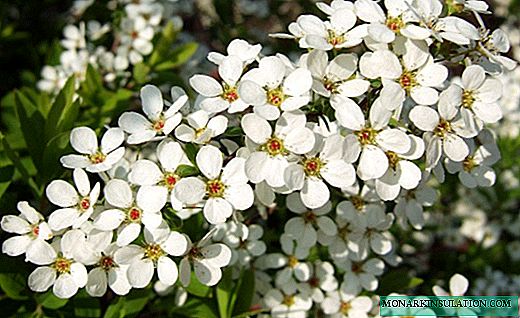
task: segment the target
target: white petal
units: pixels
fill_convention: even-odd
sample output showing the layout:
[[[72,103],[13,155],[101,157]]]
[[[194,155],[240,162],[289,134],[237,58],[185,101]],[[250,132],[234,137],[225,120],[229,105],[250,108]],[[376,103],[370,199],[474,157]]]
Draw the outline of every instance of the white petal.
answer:
[[[170,286],[174,284],[177,280],[178,276],[178,270],[176,265],[174,261],[168,257],[164,256],[159,258],[157,265],[157,271],[159,280],[164,284]]]
[[[135,112],[124,112],[119,118],[118,123],[121,128],[125,131],[131,134],[135,134],[143,132],[151,129],[151,123],[142,115]]]
[[[157,164],[149,160],[139,160],[134,163],[128,176],[128,180],[133,183],[139,185],[154,185],[161,181],[163,174],[157,165]]]
[[[49,267],[39,267],[34,270],[28,277],[28,285],[31,290],[37,292],[44,292],[48,290],[54,283],[56,278],[56,271]]]
[[[289,150],[297,154],[303,154],[310,151],[314,147],[315,139],[314,133],[310,129],[304,128],[297,128],[288,133],[284,140],[285,147]]]
[[[2,253],[4,253],[10,256],[18,256],[25,253],[29,245],[33,240],[28,236],[26,235],[22,235],[24,236],[15,236],[10,238],[6,240],[2,243]],[[35,259],[33,258],[31,257],[31,259]]]
[[[168,196],[168,191],[165,187],[159,186],[143,186],[137,191],[136,201],[138,206],[143,210],[149,212],[157,212],[161,210],[167,202]]]
[[[97,137],[94,131],[87,127],[78,127],[71,130],[70,140],[71,146],[77,151],[83,154],[92,154],[96,152],[98,148],[98,144]]]
[[[148,259],[144,259],[142,260],[134,260],[130,265],[127,272],[128,280],[132,287],[137,288],[143,288],[147,286],[150,282],[153,276],[154,272],[154,266],[152,261]]]
[[[78,203],[79,199],[78,194],[74,187],[68,183],[62,180],[54,180],[47,186],[46,190],[46,194],[48,198],[52,203],[61,207],[70,207]]]
[[[84,265],[78,262],[76,262],[71,264],[70,269],[70,273],[73,279],[77,286],[81,288],[85,286],[88,280],[88,276],[87,271]]]
[[[449,282],[450,290],[451,295],[456,296],[462,296],[467,290],[469,283],[467,279],[463,276],[459,274],[454,274],[456,275],[452,276]]]
[[[388,160],[386,154],[379,148],[375,146],[371,145],[366,145],[361,154],[357,171],[359,177],[363,180],[367,180],[376,179],[382,176],[386,171],[388,167]]]
[[[107,287],[107,275],[103,269],[98,267],[91,270],[88,275],[88,280],[85,288],[88,294],[93,297],[100,297],[106,293]]]
[[[232,205],[234,209],[239,210],[245,210],[252,206],[254,199],[254,194],[252,188],[247,184],[242,185],[236,185],[227,187],[224,194],[224,198]]]
[[[196,159],[197,165],[202,173],[209,179],[216,179],[220,174],[223,164],[223,155],[221,151],[213,145],[208,145],[201,148],[197,154]]]
[[[76,294],[79,288],[70,274],[62,274],[60,275],[59,275],[54,284],[53,289],[53,293],[59,298],[66,299],[71,297]]]
[[[187,251],[189,243],[184,235],[174,231],[172,231],[164,242],[161,243],[161,248],[169,254],[173,256],[178,256],[182,255]]]
[[[254,142],[258,144],[264,143],[267,139],[271,137],[272,131],[271,127],[267,121],[257,115],[253,114],[247,114],[242,117],[241,124],[242,128],[247,136]]]
[[[414,123],[415,126],[424,131],[433,131],[439,122],[439,116],[437,112],[433,109],[429,107],[423,106],[416,106],[410,111],[409,116],[410,120]]]
[[[206,75],[193,75],[189,81],[191,86],[200,94],[207,97],[213,97],[218,95],[222,93],[222,88],[220,84],[213,78]]]
[[[402,131],[398,129],[385,129],[377,134],[376,139],[377,143],[384,149],[393,151],[399,153],[405,153],[409,151],[411,146],[410,138]]]
[[[179,200],[189,205],[196,204],[200,202],[203,198],[205,194],[206,190],[206,184],[201,180],[195,177],[187,177],[189,178],[184,178],[179,181],[176,185],[174,189],[175,195]]]
[[[90,188],[90,183],[88,177],[88,176],[84,170],[77,168],[73,170],[73,179],[75,184],[78,191],[81,196],[87,196],[89,193],[91,189]]]
[[[107,202],[113,206],[123,208],[129,208],[133,202],[133,196],[132,191],[128,183],[122,180],[118,179],[114,179],[109,181],[106,185],[104,189],[105,199],[106,197]]]
[[[219,243],[215,244],[212,244],[201,249],[201,252],[204,257],[204,261],[216,267],[223,267],[228,265],[230,261],[231,257],[231,252],[230,248],[223,244]]]
[[[63,208],[55,211],[49,216],[48,223],[52,230],[57,231],[64,229],[71,226],[76,221],[80,214],[77,209],[71,208]]]
[[[313,178],[307,178],[303,188],[300,193],[302,202],[309,208],[313,209],[318,208],[324,205],[329,200],[330,196],[330,192],[327,186],[321,179]]]
[[[229,202],[222,198],[209,198],[204,206],[203,211],[205,217],[208,222],[212,224],[219,224],[225,222],[228,217],[230,217],[233,211],[233,208]]]
[[[199,281],[203,284],[207,286],[211,286],[216,285],[221,278],[222,274],[221,270],[219,268],[215,268],[203,261],[195,261],[194,266],[194,270],[197,277]]]
[[[481,66],[477,65],[469,65],[464,71],[462,75],[462,82],[464,89],[472,91],[478,89],[484,82],[486,77],[484,70]]]
[[[2,216],[1,224],[2,230],[3,230],[10,233],[23,234],[30,232],[32,229],[28,222],[20,217],[12,215],[7,215],[3,217]]]
[[[109,209],[111,210],[106,210],[102,212],[94,219],[93,226],[97,229],[104,231],[110,231],[115,229],[126,219],[126,214],[120,210],[114,209]]]
[[[464,140],[458,136],[453,134],[447,134],[443,141],[443,149],[447,157],[456,162],[463,161],[469,154],[469,150],[468,146]]]

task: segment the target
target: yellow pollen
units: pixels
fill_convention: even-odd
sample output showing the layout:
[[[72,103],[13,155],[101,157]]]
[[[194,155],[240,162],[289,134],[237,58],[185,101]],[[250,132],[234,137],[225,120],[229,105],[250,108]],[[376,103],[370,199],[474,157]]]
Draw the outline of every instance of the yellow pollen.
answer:
[[[327,39],[328,43],[335,47],[342,44],[346,41],[346,38],[344,34],[339,34],[337,33],[333,30],[328,30],[328,35]]]
[[[417,82],[415,73],[410,71],[404,71],[398,80],[398,82],[404,90],[408,93],[410,93],[411,89],[417,85]]]
[[[351,302],[343,302],[342,300],[340,307],[340,311],[341,313],[346,315],[352,307],[350,303]]]
[[[396,17],[388,17],[386,21],[386,26],[395,33],[397,34],[399,33],[401,29],[405,27],[405,23],[404,22],[400,16]]]
[[[320,159],[316,157],[312,157],[312,158],[305,159],[303,162],[304,171],[307,176],[318,176],[320,175],[320,171],[324,164]]]
[[[350,197],[350,200],[356,209],[357,210],[360,212],[364,209],[365,203],[363,199],[358,195],[355,195]]]
[[[239,97],[238,92],[236,87],[227,85],[228,84],[224,84],[224,89],[222,95],[221,93],[221,97],[230,103],[232,103],[236,101]]]
[[[62,257],[57,257],[52,266],[58,273],[59,274],[61,274],[70,273],[70,269],[72,262],[72,261],[66,258]]]
[[[375,139],[377,135],[377,131],[369,127],[366,127],[356,132],[355,133],[358,138],[358,140],[362,145],[375,144]]]
[[[162,132],[163,129],[165,125],[165,123],[164,119],[159,119],[159,120],[153,123],[152,128],[157,132]]]
[[[277,89],[273,89],[267,90],[267,99],[268,103],[274,106],[279,107],[280,107],[283,102],[284,101],[286,96],[283,93],[282,89],[280,88],[275,88]]]
[[[271,156],[275,156],[281,154],[285,154],[285,149],[282,140],[276,137],[271,137],[265,144],[261,146],[261,150],[265,151],[271,155]]]
[[[156,263],[161,256],[165,255],[165,253],[161,247],[157,244],[150,244],[145,247],[145,257],[151,260],[155,263]]]
[[[462,96],[462,106],[468,109],[472,109],[471,108],[476,99],[473,92],[471,91],[464,90]]]
[[[285,295],[283,299],[282,304],[287,305],[285,306],[290,307],[294,305],[295,304],[295,300],[293,295]]]
[[[207,182],[206,187],[206,191],[208,196],[211,197],[223,197],[226,186],[224,184],[220,179],[215,179]]]
[[[323,84],[326,90],[333,94],[338,92],[339,83],[327,78],[326,76],[325,76],[322,81]]]
[[[469,156],[465,158],[463,162],[463,170],[469,173],[470,172],[477,166],[477,164],[472,156]]]
[[[180,177],[174,173],[165,173],[163,178],[163,182],[166,187],[170,190],[172,190],[178,181],[179,181]]]
[[[397,165],[400,159],[398,155],[394,152],[392,151],[388,151],[385,153],[388,159],[389,164],[391,168],[395,171],[397,167]]]
[[[289,256],[288,257],[288,263],[289,267],[294,268],[299,262],[297,258],[295,256],[291,255]]]
[[[91,163],[96,164],[102,163],[106,159],[106,155],[99,151],[94,154],[88,156]]]
[[[447,121],[443,119],[441,119],[438,124],[434,130],[434,132],[437,136],[442,137],[443,137],[448,133],[452,132],[451,124]]]
[[[199,138],[207,129],[207,127],[201,127],[203,128],[199,128],[195,130],[195,138]]]

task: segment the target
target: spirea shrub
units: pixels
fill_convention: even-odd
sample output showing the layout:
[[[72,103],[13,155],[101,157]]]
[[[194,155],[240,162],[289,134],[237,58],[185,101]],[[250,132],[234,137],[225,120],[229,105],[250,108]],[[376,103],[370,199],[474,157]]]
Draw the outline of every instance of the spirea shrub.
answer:
[[[505,55],[509,49],[508,39],[500,29],[488,30],[480,15],[491,14],[485,1],[391,0],[384,1],[360,0],[352,1],[335,0],[330,3],[317,3],[321,16],[302,14],[288,27],[289,33],[271,35],[284,41],[296,40],[303,53],[295,58],[279,54],[264,55],[260,44],[249,44],[246,39],[233,39],[225,52],[210,52],[207,57],[218,71],[213,75],[197,74],[188,79],[197,97],[191,100],[181,87],[173,87],[167,92],[151,84],[140,88],[140,108],[120,114],[100,135],[86,125],[72,129],[69,143],[75,151],[58,159],[64,168],[72,171],[72,179],[51,181],[44,191],[53,208],[46,218],[27,202],[17,203],[20,214],[3,216],[2,229],[15,235],[3,242],[2,252],[14,257],[21,255],[35,267],[27,281],[30,289],[38,293],[50,290],[59,298],[71,298],[83,288],[92,298],[111,293],[123,296],[132,290],[152,287],[161,295],[175,291],[178,295],[175,307],[190,303],[208,307],[200,300],[213,291],[204,286],[212,286],[221,318],[258,313],[276,317],[306,317],[312,309],[331,317],[377,317],[377,293],[381,276],[401,262],[399,242],[392,233],[396,229],[420,231],[425,224],[424,209],[438,200],[436,188],[445,181],[445,173],[458,175],[461,183],[468,188],[493,186],[496,178],[492,166],[501,158],[491,126],[503,117],[498,103],[503,85],[495,76],[517,65]],[[115,55],[97,49],[98,62],[113,58],[113,70],[105,68],[105,82],[127,79],[124,73],[129,64],[138,64],[151,50],[150,35],[157,26],[140,26],[138,17],[130,22],[122,21],[121,49]],[[82,27],[66,29],[63,45],[79,54],[88,47],[76,39],[86,31]],[[457,274],[450,280],[449,293],[436,285],[433,290],[438,295],[462,295],[468,287],[467,279]],[[45,69],[40,88],[54,91],[56,74],[65,70],[61,67]],[[63,58],[69,67],[84,60]],[[91,34],[100,35],[103,26]]]

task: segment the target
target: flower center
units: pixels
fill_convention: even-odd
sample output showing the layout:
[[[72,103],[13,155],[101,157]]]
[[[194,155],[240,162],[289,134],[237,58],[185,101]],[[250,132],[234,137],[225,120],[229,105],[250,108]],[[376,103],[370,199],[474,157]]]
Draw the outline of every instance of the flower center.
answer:
[[[267,101],[272,105],[278,107],[280,107],[283,102],[285,98],[285,96],[281,88],[275,88],[277,89],[273,89],[267,90]]]
[[[303,220],[304,218],[305,223],[314,223],[316,220],[316,215],[311,211],[307,211],[303,216]]]
[[[115,262],[112,257],[108,256],[102,256],[102,257],[99,262],[99,265],[103,270],[108,271],[112,268],[116,266]]]
[[[399,83],[404,90],[408,93],[409,93],[411,89],[417,85],[417,82],[415,73],[410,71],[404,71],[398,80]]]
[[[351,266],[351,271],[354,273],[358,273],[362,272],[362,264],[357,262],[353,262]]]
[[[289,256],[288,257],[288,266],[292,268],[294,268],[299,262],[297,258],[295,256],[291,255]]]
[[[80,210],[83,212],[87,210],[91,207],[90,200],[88,197],[85,197],[80,200],[79,205]]]
[[[173,173],[166,173],[165,175],[164,173],[163,181],[166,186],[169,190],[172,190],[180,178],[179,176]]]
[[[396,17],[388,17],[386,21],[386,26],[395,33],[399,33],[401,29],[405,27],[405,24],[400,16]]]
[[[195,138],[199,138],[204,134],[207,129],[207,127],[201,127],[203,128],[199,128],[195,130]]]
[[[340,312],[343,314],[347,314],[351,308],[351,306],[350,302],[346,302],[342,301],[340,305]]]
[[[290,307],[294,305],[295,304],[295,300],[293,295],[285,295],[283,299],[282,304],[287,305],[285,306]]]
[[[133,207],[129,209],[127,213],[128,220],[133,223],[139,223],[141,220],[142,211],[138,208],[137,207]]]
[[[162,132],[163,129],[165,125],[165,123],[164,119],[160,119],[153,123],[152,128],[157,132]]]
[[[476,99],[473,93],[473,91],[464,90],[462,96],[462,106],[468,109],[472,109],[471,108]]]
[[[320,281],[318,277],[314,276],[311,278],[310,278],[308,282],[311,287],[315,288],[319,287]]]
[[[388,151],[385,153],[388,159],[389,164],[391,168],[395,171],[397,167],[397,165],[400,159],[398,155],[394,152],[392,151]]]
[[[458,2],[454,0],[446,0],[446,4],[448,8],[448,13],[451,14],[461,13],[464,9],[465,7],[463,3]]]
[[[437,136],[442,137],[444,137],[446,134],[451,132],[452,131],[451,124],[447,121],[443,119],[441,119],[438,124],[434,130],[434,132]]]
[[[361,212],[364,208],[365,204],[364,200],[358,195],[353,195],[355,196],[351,196],[350,199],[351,203],[353,204],[356,209],[357,210]]]
[[[463,162],[463,170],[469,173],[470,172],[474,169],[477,165],[473,157],[471,156],[469,156],[465,158]]]
[[[377,134],[377,131],[369,127],[367,127],[355,132],[355,133],[358,138],[358,140],[361,144],[362,145],[375,144],[375,138]]]
[[[285,150],[282,140],[276,137],[271,137],[261,148],[272,156],[275,156],[280,154],[284,154]]]
[[[225,188],[226,188],[223,182],[219,179],[215,179],[207,182],[206,187],[206,191],[209,197],[223,197]]]
[[[189,250],[188,254],[187,254],[190,259],[197,259],[202,257],[202,255],[198,247],[194,246]]]
[[[336,31],[330,29],[326,32],[328,32],[328,36],[327,39],[328,43],[335,47],[336,46],[341,44],[345,42],[346,40],[346,38],[344,34],[340,34],[336,33]]]
[[[155,263],[157,263],[158,259],[162,256],[166,254],[165,253],[161,247],[157,244],[148,244],[145,248],[145,257],[151,260]]]
[[[72,261],[66,258],[62,257],[57,257],[59,258],[56,258],[52,266],[56,271],[60,274],[70,273],[70,269],[72,262]]]
[[[323,79],[323,84],[326,90],[330,92],[331,93],[338,93],[338,89],[339,85],[338,82],[332,81],[334,80],[329,79],[325,76]]]
[[[31,233],[34,235],[32,236],[38,237],[39,233],[39,226],[37,225],[33,227]]]
[[[99,151],[94,154],[90,155],[89,156],[89,160],[94,164],[98,164],[104,162],[105,158],[106,160],[106,155]]]
[[[322,168],[324,164],[323,163],[319,158],[315,157],[311,158],[307,158],[303,163],[304,171],[307,176],[319,176],[321,168]]]
[[[139,35],[137,31],[132,31],[130,35],[132,39],[135,39],[133,40],[137,39]]]
[[[229,86],[226,84],[224,84],[224,90],[221,96],[224,99],[230,103],[232,103],[236,101],[239,97],[237,89],[233,86]]]

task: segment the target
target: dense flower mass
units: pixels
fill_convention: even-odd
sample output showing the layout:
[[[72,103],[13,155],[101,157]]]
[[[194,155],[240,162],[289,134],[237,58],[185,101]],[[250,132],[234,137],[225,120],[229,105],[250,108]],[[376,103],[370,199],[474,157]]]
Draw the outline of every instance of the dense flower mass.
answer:
[[[503,118],[499,102],[503,85],[495,76],[516,66],[505,54],[509,45],[500,30],[489,30],[483,25],[472,25],[473,17],[488,12],[484,1],[398,0],[334,0],[329,4],[317,3],[324,16],[302,15],[288,27],[290,34],[274,34],[277,38],[294,39],[304,51],[295,61],[281,54],[263,55],[259,44],[252,45],[241,39],[232,40],[225,54],[211,52],[207,58],[216,65],[214,76],[195,74],[189,81],[198,98],[192,106],[179,88],[173,88],[169,97],[153,84],[142,87],[140,93],[142,110],[127,112],[112,121],[120,126],[107,128],[100,140],[88,126],[72,129],[69,142],[79,154],[68,154],[59,160],[65,168],[73,169],[74,185],[62,180],[52,181],[46,188],[46,196],[55,207],[47,221],[24,201],[19,204],[20,216],[4,216],[2,229],[20,235],[3,242],[3,252],[13,256],[25,254],[26,260],[40,266],[29,277],[29,287],[38,293],[52,288],[57,297],[70,298],[83,286],[92,297],[102,296],[108,288],[122,296],[133,288],[145,288],[156,276],[163,291],[167,286],[189,286],[195,279],[206,286],[218,285],[225,269],[231,267],[235,278],[245,269],[254,269],[256,285],[254,302],[272,317],[304,317],[312,307],[331,317],[365,317],[374,314],[372,296],[380,284],[380,276],[402,260],[399,243],[390,230],[394,227],[422,229],[428,221],[423,209],[436,202],[435,186],[444,181],[445,173],[457,174],[462,184],[469,188],[493,186],[496,177],[492,167],[500,158],[491,125]],[[113,58],[115,70],[104,75],[109,80],[151,52],[150,40],[161,18],[160,6],[139,7],[121,21],[121,45]],[[67,27],[63,46],[75,54],[83,55],[85,28]],[[264,228],[271,217],[277,221],[277,244],[266,244],[263,239]],[[457,274],[450,281],[450,295],[462,295],[468,287],[468,280]],[[41,89],[55,89],[48,81],[59,69],[45,69]],[[183,227],[184,223],[198,218],[197,236]],[[440,296],[449,293],[437,285],[433,291]],[[147,21],[132,13],[146,11]]]

